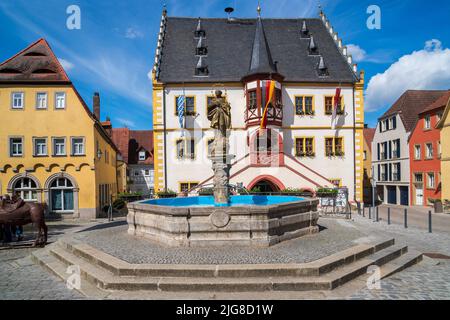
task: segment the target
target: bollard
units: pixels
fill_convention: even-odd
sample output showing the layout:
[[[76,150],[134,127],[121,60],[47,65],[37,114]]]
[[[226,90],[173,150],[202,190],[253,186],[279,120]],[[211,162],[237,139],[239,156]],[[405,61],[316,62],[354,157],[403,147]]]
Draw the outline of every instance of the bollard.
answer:
[[[429,229],[429,233],[432,233],[432,214],[431,209],[428,214],[428,221]]]
[[[379,222],[379,208],[377,205],[376,210],[376,222]]]
[[[392,224],[391,223],[390,210],[390,208],[388,208],[388,213],[387,211],[388,219],[388,225]]]
[[[407,228],[408,228],[407,219],[407,210],[405,207],[404,212],[404,227]]]
[[[365,217],[365,211],[366,207],[364,207],[362,213],[363,217]]]
[[[371,219],[371,217],[372,207],[369,207],[369,219]]]

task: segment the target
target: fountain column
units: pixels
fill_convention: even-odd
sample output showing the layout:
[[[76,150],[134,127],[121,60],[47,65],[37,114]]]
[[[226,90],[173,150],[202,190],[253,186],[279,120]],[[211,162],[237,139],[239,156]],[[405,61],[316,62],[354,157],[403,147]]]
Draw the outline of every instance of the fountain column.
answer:
[[[231,166],[230,162],[234,156],[229,155],[229,140],[227,134],[228,131],[231,127],[231,106],[222,95],[221,91],[217,90],[208,111],[208,118],[211,122],[211,128],[215,129],[215,137],[212,145],[210,158],[212,161],[212,168],[214,173],[213,182],[214,186],[213,188],[215,203],[219,205],[228,204],[229,200],[229,174]]]

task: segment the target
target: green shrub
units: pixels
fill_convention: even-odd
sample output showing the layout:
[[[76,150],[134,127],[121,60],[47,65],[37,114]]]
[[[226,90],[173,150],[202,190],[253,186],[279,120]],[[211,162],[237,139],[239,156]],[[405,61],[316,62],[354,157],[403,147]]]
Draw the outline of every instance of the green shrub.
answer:
[[[176,197],[177,195],[178,194],[174,191],[170,189],[168,189],[166,190],[157,192],[158,199],[159,198],[167,198]]]
[[[214,194],[213,188],[201,188],[198,192],[199,195],[202,196],[209,196]]]
[[[113,208],[116,210],[120,210],[124,208],[126,204],[124,200],[121,198],[116,199],[113,203]]]

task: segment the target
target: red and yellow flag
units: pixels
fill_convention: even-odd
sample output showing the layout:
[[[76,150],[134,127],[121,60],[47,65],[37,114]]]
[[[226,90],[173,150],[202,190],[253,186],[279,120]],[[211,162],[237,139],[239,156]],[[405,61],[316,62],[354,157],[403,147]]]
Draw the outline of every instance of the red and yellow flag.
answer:
[[[261,89],[266,93],[262,95],[267,99],[263,99],[265,105],[261,121],[260,127],[261,129],[265,129],[267,124],[267,115],[269,104],[272,103],[273,98],[275,89],[275,83],[275,80],[265,81],[265,86]]]

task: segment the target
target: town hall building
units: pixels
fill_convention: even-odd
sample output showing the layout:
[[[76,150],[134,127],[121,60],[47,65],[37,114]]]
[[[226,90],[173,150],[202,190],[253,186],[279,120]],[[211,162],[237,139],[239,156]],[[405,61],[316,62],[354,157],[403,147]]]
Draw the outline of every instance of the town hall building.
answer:
[[[201,186],[212,186],[213,172],[207,152],[215,134],[207,118],[209,106],[216,90],[220,90],[231,105],[230,153],[235,157],[231,160],[230,183],[251,189],[256,187],[262,191],[279,191],[289,188],[301,188],[313,191],[320,187],[342,186],[348,188],[350,201],[363,201],[363,149],[364,103],[363,98],[364,72],[358,73],[350,55],[323,12],[319,18],[281,19],[262,19],[259,11],[257,19],[219,18],[184,18],[168,16],[165,9],[162,16],[153,72],[154,175],[156,192],[169,189],[178,192],[194,192]],[[267,86],[273,80],[275,84],[272,103],[267,104]],[[262,117],[268,104],[267,129],[260,130]],[[180,111],[180,96],[184,102]]]

